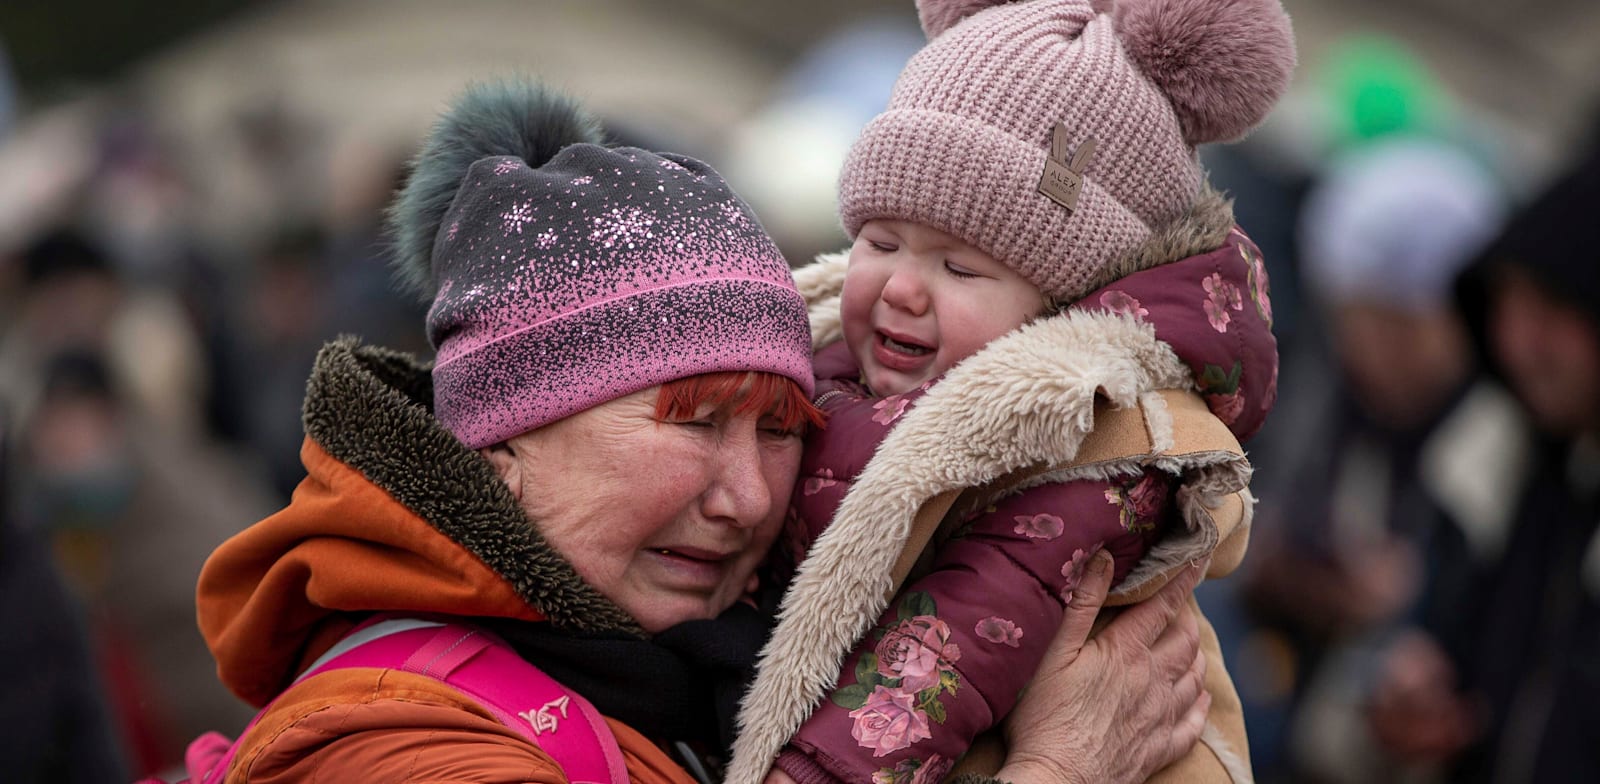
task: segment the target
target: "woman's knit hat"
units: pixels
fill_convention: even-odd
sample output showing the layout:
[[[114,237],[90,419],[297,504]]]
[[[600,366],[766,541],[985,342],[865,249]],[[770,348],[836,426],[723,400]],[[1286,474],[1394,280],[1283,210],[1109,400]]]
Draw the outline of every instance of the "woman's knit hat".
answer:
[[[749,209],[710,166],[688,157],[601,146],[597,125],[571,102],[533,84],[505,83],[473,87],[442,117],[414,163],[412,174],[389,214],[402,274],[433,303],[427,315],[428,337],[438,353],[433,371],[435,416],[470,449],[488,446],[626,394],[684,377],[716,371],[765,371],[787,376],[809,393],[813,387],[808,313],[784,259]]]
[[[1201,143],[1238,139],[1259,123],[1288,86],[1296,55],[1288,18],[1277,0],[918,0],[919,15],[930,42],[906,65],[886,110],[867,126],[846,160],[839,189],[844,228],[852,239],[868,219],[901,219],[945,230],[1009,265],[1054,299],[1070,300],[1110,281],[1114,263],[1187,211],[1205,180],[1194,149]]]

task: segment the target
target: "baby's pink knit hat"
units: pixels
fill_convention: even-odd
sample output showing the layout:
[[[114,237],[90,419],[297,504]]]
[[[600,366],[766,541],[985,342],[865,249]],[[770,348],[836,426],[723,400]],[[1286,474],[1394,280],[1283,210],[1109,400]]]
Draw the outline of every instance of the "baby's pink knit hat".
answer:
[[[954,0],[917,0],[921,22],[930,42],[906,65],[885,112],[868,124],[849,155],[841,177],[840,197],[843,225],[850,238],[870,219],[898,219],[929,225],[961,238],[1018,271],[1051,297],[1069,300],[1098,286],[1112,264],[1191,207],[1205,180],[1194,149],[1198,144],[1238,139],[1258,124],[1286,89],[1296,60],[1290,23],[1278,0]]]

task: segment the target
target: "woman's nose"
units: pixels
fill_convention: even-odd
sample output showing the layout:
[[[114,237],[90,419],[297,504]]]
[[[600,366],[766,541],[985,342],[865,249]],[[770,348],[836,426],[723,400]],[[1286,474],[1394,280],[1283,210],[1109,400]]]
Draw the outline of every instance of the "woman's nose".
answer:
[[[747,433],[731,434],[723,439],[719,449],[717,473],[705,498],[703,510],[708,518],[739,527],[755,527],[769,516],[774,498],[773,488],[769,487],[763,467],[759,432],[752,426]]]
[[[882,290],[881,297],[886,304],[914,315],[921,315],[927,308],[928,296],[927,287],[920,270],[909,264],[901,264],[889,277]]]

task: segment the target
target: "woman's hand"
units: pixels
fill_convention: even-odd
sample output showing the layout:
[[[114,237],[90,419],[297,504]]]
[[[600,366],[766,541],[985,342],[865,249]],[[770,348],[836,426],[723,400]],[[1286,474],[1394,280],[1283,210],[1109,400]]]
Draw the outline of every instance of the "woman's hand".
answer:
[[[1211,697],[1202,687],[1206,660],[1199,647],[1199,630],[1194,614],[1185,610],[1206,564],[1187,568],[1153,597],[1124,611],[1091,640],[1089,633],[1109,589],[1112,559],[1103,552],[1096,555],[1072,600],[1038,674],[1004,725],[1009,747],[1006,762],[996,778],[1018,784],[1053,782],[1142,782],[1189,751],[1204,728]]]

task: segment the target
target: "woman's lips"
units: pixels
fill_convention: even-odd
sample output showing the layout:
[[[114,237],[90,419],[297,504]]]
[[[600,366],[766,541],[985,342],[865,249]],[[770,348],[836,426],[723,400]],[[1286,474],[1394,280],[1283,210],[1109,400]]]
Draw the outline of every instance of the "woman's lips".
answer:
[[[646,555],[664,568],[674,581],[688,588],[713,589],[720,585],[725,572],[725,563],[733,554],[688,547],[663,547],[647,549]]]
[[[720,562],[729,558],[737,553],[730,551],[723,551],[687,546],[670,546],[658,548],[660,552],[694,560],[712,562]]]

